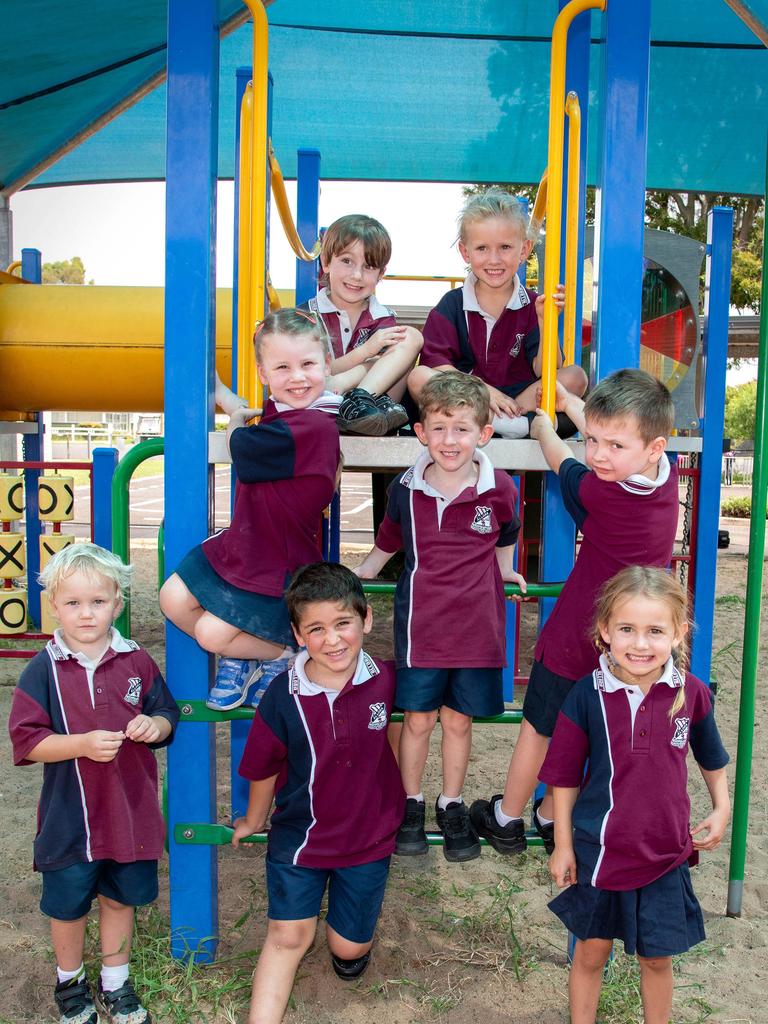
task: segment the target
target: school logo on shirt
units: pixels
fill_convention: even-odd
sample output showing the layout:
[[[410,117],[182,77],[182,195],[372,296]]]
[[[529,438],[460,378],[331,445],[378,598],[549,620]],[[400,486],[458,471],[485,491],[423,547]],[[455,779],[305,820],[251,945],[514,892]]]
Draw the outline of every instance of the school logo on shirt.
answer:
[[[140,677],[132,677],[128,679],[129,688],[124,697],[124,701],[134,706],[138,706],[141,698],[141,687],[142,681]]]
[[[369,729],[378,730],[384,729],[387,725],[387,717],[386,704],[383,702],[377,702],[369,705],[371,716],[368,726]]]
[[[471,529],[481,534],[488,534],[492,532],[491,515],[491,508],[487,506],[476,506],[474,518],[471,525]]]
[[[517,333],[515,342],[511,349],[510,348],[509,355],[512,357],[516,357],[519,355],[524,337],[526,336],[521,333]]]
[[[675,726],[675,732],[670,742],[672,746],[680,749],[684,748],[687,742],[690,724],[690,718],[686,717],[682,718],[675,718],[674,722]]]

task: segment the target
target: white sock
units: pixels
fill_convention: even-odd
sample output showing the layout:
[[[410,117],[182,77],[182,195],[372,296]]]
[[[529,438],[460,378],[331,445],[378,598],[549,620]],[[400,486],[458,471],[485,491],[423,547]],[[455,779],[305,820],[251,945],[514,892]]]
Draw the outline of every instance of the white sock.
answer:
[[[522,817],[508,816],[502,809],[502,800],[497,800],[494,805],[494,812],[495,818],[498,824],[503,827],[513,822],[522,820]]]
[[[64,970],[57,966],[57,975],[59,983],[63,983],[71,980],[79,976],[84,973],[84,965],[82,961],[78,968],[73,971]]]
[[[101,972],[101,986],[103,991],[108,992],[116,991],[128,980],[129,974],[129,964],[110,967],[102,965]]]
[[[411,799],[415,800],[420,803],[424,803],[424,796],[423,792],[418,792],[420,793],[414,795],[412,794],[406,794],[407,799]]]
[[[528,418],[524,416],[513,417],[505,416],[502,417],[496,416],[492,420],[492,424],[494,432],[508,439],[518,439],[527,438],[529,435],[530,424]]]
[[[542,816],[539,808],[536,811],[536,816],[539,823],[542,827],[553,824],[553,819],[549,819]]]
[[[462,795],[454,796],[447,796],[443,793],[441,793],[438,799],[438,805],[441,810],[445,811],[450,803],[463,803]]]

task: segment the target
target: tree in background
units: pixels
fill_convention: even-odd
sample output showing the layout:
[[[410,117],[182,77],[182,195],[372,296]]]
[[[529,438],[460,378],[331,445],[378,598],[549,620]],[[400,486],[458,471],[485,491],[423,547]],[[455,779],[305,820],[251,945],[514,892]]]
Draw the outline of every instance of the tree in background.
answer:
[[[42,271],[42,280],[44,284],[85,285],[85,267],[80,257],[75,256],[70,260],[64,260],[43,264]],[[91,280],[87,283],[92,286],[95,282]]]
[[[755,417],[757,380],[738,385],[726,387],[724,435],[737,442],[754,439],[755,431]]]
[[[646,225],[650,228],[668,231],[694,238],[702,242],[706,241],[708,212],[716,205],[731,206],[734,211],[731,304],[739,309],[758,312],[760,303],[763,234],[764,230],[764,205],[761,197],[716,194],[712,193],[692,193],[665,191],[648,191],[646,195]],[[494,186],[527,200],[531,210],[535,199],[537,185],[499,184]],[[586,223],[594,223],[595,188],[589,187],[586,192]],[[489,185],[472,185],[463,190],[467,197],[486,190]]]

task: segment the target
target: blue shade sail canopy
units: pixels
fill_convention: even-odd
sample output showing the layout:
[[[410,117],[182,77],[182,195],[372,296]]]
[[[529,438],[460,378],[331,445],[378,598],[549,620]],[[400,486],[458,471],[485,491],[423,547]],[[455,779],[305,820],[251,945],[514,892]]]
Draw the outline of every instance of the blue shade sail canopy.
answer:
[[[324,179],[430,181],[538,181],[546,161],[550,36],[558,5],[552,0],[482,0],[432,3],[274,0],[268,7],[273,98],[273,142],[285,176],[295,176],[296,148],[310,145],[321,150]],[[722,0],[680,0],[676,5],[653,0],[647,187],[760,194],[763,189],[765,140],[768,129],[768,55],[764,47]],[[81,131],[161,75],[165,65],[165,4],[146,0],[120,7],[110,1],[58,5],[50,0],[13,1],[0,79],[0,179],[8,191]],[[165,171],[165,86],[161,84],[34,179],[34,185],[103,181],[162,179]],[[219,149],[219,177],[234,176],[234,71],[251,61],[251,23],[222,38]],[[593,14],[590,102],[591,116],[589,178],[594,181],[602,17]],[[221,22],[245,16],[237,0],[219,0]],[[768,24],[768,0],[759,0],[751,9]]]

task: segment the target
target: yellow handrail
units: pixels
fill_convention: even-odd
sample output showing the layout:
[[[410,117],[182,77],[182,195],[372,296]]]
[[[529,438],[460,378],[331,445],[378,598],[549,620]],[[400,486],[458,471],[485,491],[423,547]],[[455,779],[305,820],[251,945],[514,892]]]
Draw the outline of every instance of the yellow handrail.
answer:
[[[240,120],[239,193],[238,226],[238,354],[236,391],[248,399],[250,405],[255,406],[255,394],[249,394],[249,382],[254,381],[252,345],[254,326],[251,316],[250,290],[251,282],[250,264],[251,260],[252,138],[253,87],[250,81],[246,86],[241,105]]]
[[[22,264],[21,260],[17,260],[11,262],[6,269],[5,273],[12,275],[21,268]]]
[[[575,344],[577,320],[576,298],[577,292],[577,264],[580,164],[581,113],[578,96],[575,92],[569,92],[565,103],[565,112],[569,119],[568,150],[568,169],[566,215],[565,297],[564,328],[564,365],[569,366],[575,362]]]
[[[277,291],[274,287],[271,278],[268,273],[267,280],[267,295],[269,303],[270,312],[274,312],[282,308],[280,298]]]
[[[418,275],[396,274],[386,274],[383,280],[389,280],[423,282],[445,282],[449,283],[452,289],[458,283],[464,281],[466,275]]]
[[[539,184],[532,212],[530,218],[528,232],[528,239],[535,244],[539,236],[544,218],[547,200],[548,186],[548,170],[545,168]]]
[[[310,252],[305,248],[298,233],[292,217],[281,169],[270,140],[269,145],[269,160],[271,172],[271,184],[272,192],[280,219],[287,239],[294,253],[299,259],[309,262],[315,260],[319,256],[321,248],[321,242],[318,238]]]
[[[561,211],[563,176],[563,136],[565,109],[565,72],[567,33],[571,23],[579,14],[592,9],[605,10],[606,0],[572,0],[559,13],[553,29],[551,57],[547,200],[546,209],[547,233],[543,292],[545,296],[544,313],[544,332],[542,354],[542,408],[554,419],[557,360],[557,311],[554,304],[554,297],[559,271],[561,243]]]

